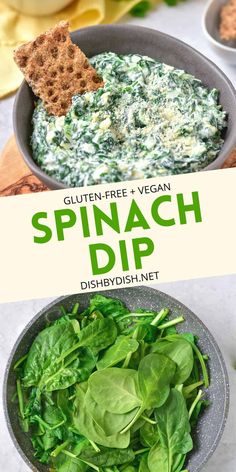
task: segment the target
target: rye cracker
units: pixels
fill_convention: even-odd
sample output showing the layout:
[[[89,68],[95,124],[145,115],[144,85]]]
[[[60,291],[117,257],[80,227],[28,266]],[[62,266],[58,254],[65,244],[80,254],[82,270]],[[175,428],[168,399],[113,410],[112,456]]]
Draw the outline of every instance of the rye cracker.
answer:
[[[81,94],[88,91],[94,91],[103,86],[103,81],[98,75],[96,71],[90,64],[87,58],[77,45],[72,43],[69,33],[69,22],[62,21],[45,33],[38,36],[35,40],[22,45],[15,50],[14,55],[14,60],[24,75],[36,96],[41,98],[48,113],[59,116],[64,115],[67,113],[72,103],[72,96],[76,94]]]

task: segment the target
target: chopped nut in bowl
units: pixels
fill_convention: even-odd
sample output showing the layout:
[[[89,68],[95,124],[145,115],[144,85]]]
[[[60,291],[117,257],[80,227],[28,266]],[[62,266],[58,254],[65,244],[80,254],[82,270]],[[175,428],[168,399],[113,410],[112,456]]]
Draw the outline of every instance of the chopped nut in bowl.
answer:
[[[205,35],[212,47],[220,58],[232,65],[236,65],[236,0],[210,0],[207,5],[204,12],[202,22],[202,27]]]

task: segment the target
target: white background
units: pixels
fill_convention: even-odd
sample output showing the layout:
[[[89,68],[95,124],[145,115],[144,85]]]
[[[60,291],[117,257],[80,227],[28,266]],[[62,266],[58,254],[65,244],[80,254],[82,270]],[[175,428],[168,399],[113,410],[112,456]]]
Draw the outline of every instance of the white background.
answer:
[[[229,373],[231,388],[231,408],[227,426],[222,440],[216,452],[205,468],[203,472],[236,472],[236,374],[234,367],[236,360],[236,275],[230,276],[160,285],[157,288],[168,293],[177,298],[195,312],[205,323],[215,337],[223,353]],[[126,22],[139,24],[161,30],[179,38],[198,49],[220,66],[236,86],[236,69],[225,64],[214,54],[203,35],[201,28],[201,17],[205,4],[204,0],[187,0],[175,8],[170,9],[164,5],[160,6],[144,20],[131,19],[127,17]],[[11,349],[16,339],[28,321],[44,306],[51,300],[48,299],[0,305],[0,382],[2,382],[5,366]],[[13,445],[6,428],[3,418],[2,403],[0,409],[0,471],[13,472],[25,472],[29,470],[20,458]],[[0,148],[2,148],[7,139],[12,133],[12,124],[11,119],[13,98],[9,98],[0,102]],[[227,234],[223,243],[227,245]]]

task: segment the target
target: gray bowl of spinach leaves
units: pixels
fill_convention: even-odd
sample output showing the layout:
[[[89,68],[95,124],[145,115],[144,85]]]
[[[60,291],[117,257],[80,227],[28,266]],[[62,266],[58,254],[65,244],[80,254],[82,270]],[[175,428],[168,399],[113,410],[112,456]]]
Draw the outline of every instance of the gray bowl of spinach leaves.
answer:
[[[6,418],[12,438],[18,450],[31,469],[36,471],[79,472],[168,472],[199,472],[215,449],[223,432],[228,410],[229,390],[227,374],[223,359],[214,339],[202,322],[186,307],[166,294],[146,287],[138,287],[95,293],[81,294],[60,298],[42,310],[27,326],[15,345],[6,370],[4,392]]]

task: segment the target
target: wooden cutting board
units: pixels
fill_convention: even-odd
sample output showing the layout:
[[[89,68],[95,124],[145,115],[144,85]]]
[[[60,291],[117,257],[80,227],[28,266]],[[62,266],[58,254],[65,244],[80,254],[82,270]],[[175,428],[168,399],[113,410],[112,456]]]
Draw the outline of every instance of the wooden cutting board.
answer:
[[[49,190],[44,184],[35,177],[25,163],[18,149],[14,136],[12,136],[5,146],[0,156],[0,196],[5,196],[16,195],[35,192],[40,192]],[[236,167],[236,148],[231,154],[224,164],[222,168]]]
[[[36,192],[41,192],[49,189],[40,181],[35,177],[25,163],[18,149],[14,136],[12,136],[7,143],[4,148],[0,156],[0,196],[6,196],[22,194]]]

